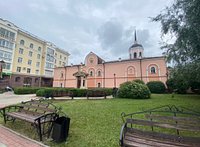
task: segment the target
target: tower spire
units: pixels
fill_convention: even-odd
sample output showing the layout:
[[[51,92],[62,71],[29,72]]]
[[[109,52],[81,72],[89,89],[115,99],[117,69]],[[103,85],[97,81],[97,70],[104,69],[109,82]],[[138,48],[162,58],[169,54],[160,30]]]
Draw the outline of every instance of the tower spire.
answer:
[[[137,42],[137,38],[136,29],[135,32],[135,37],[134,42],[136,45]]]

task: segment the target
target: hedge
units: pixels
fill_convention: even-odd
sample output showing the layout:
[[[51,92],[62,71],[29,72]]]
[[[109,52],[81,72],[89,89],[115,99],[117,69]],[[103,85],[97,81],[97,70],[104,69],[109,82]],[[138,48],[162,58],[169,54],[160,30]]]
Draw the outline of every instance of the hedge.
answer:
[[[40,89],[42,88],[34,87],[20,87],[18,88],[14,88],[14,93],[17,94],[34,94]]]
[[[163,85],[165,84],[160,81],[151,81],[147,83],[148,88],[150,89],[151,93],[165,93],[166,89],[165,85]]]

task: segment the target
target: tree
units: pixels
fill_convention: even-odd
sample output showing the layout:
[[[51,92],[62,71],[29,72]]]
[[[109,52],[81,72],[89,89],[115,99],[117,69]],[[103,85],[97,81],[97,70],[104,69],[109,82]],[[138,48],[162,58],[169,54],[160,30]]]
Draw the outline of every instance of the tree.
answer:
[[[174,43],[164,42],[163,40],[163,46],[161,47],[164,51],[164,55],[166,55],[168,61],[173,61],[175,64],[174,68],[171,73],[171,78],[175,78],[183,84],[187,85],[191,88],[195,82],[195,86],[198,89],[200,89],[200,78],[200,22],[200,0],[175,0],[171,7],[167,7],[158,15],[151,20],[155,21],[161,23],[162,36],[167,36],[172,35],[175,39]]]
[[[182,64],[182,65],[189,62],[199,62],[200,60],[200,6],[200,0],[175,0],[174,4],[170,7],[166,7],[165,10],[151,20],[162,23],[161,24],[162,28],[161,28],[163,36],[168,35],[170,34],[176,38],[174,43],[170,43],[164,42],[163,43],[162,49],[166,50],[164,52],[167,57],[168,61],[172,60],[176,62],[178,64]]]

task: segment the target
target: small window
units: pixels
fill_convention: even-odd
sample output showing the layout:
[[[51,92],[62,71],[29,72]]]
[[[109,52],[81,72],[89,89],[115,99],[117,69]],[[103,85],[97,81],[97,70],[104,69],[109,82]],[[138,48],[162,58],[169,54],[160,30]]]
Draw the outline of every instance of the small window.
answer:
[[[135,51],[134,56],[134,58],[137,58],[137,53]]]
[[[36,67],[39,67],[40,66],[40,62],[36,62]]]
[[[23,60],[20,56],[18,59],[18,63],[22,63],[22,59]]]
[[[64,57],[64,60],[66,60],[66,57]]]
[[[90,76],[93,76],[93,71],[90,71]]]
[[[40,54],[37,54],[37,59],[40,59],[41,55],[40,57]]]
[[[60,59],[62,59],[62,55],[60,55]]]
[[[55,57],[57,57],[57,53],[55,53]]]
[[[23,54],[23,49],[21,48],[19,48],[19,54]]]
[[[24,45],[25,41],[24,40],[20,40],[20,45]]]
[[[30,47],[31,48],[33,48],[33,44],[31,42]]]
[[[101,76],[101,71],[98,71],[98,76]]]
[[[90,58],[89,61],[91,64],[95,61],[94,60],[93,58]]]
[[[151,67],[150,71],[151,69],[150,73],[151,71],[151,74],[155,74],[156,72],[156,71],[155,67]]]
[[[39,70],[36,70],[35,73],[38,74],[39,74]]]
[[[32,64],[32,60],[28,60],[28,65],[31,65]]]
[[[38,47],[38,51],[41,52],[41,47]]]
[[[17,72],[21,72],[21,67],[17,67]]]
[[[98,83],[98,88],[102,87],[101,86],[101,83]]]
[[[61,78],[63,78],[64,74],[62,72],[61,74]]]
[[[27,68],[27,73],[30,73],[31,71],[31,69],[29,68]]]
[[[140,51],[139,53],[139,57],[142,57],[142,53]]]
[[[15,82],[20,82],[20,77],[16,77],[15,80]]]
[[[61,65],[61,61],[59,61],[59,65]]]
[[[29,57],[32,57],[33,53],[32,51],[29,51]]]

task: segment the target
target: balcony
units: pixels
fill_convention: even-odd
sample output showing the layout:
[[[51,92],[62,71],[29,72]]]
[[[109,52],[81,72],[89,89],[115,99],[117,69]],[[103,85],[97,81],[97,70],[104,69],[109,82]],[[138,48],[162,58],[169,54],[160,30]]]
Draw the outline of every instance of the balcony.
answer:
[[[3,38],[9,40],[9,41],[14,42],[16,40],[14,38],[10,37],[6,36],[8,35],[0,34],[0,38]]]

